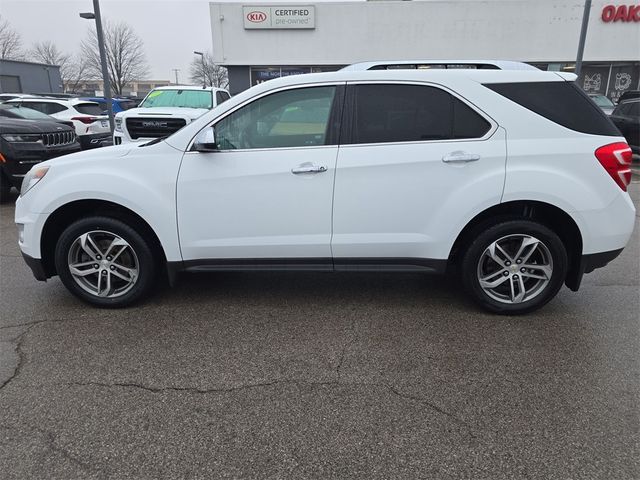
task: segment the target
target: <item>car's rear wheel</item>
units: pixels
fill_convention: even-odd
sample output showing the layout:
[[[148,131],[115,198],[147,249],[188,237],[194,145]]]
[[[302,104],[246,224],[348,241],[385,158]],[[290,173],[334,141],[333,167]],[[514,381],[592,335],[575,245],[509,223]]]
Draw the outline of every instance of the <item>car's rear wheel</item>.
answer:
[[[147,240],[128,224],[115,219],[104,217],[92,217],[77,221],[64,230],[57,243],[55,254],[56,270],[65,286],[75,295],[85,301],[101,307],[124,307],[139,300],[149,292],[154,283],[156,266],[152,251]]]
[[[462,262],[462,276],[466,289],[481,306],[495,313],[506,314],[521,314],[530,312],[543,306],[555,296],[563,284],[567,273],[568,262],[566,249],[562,241],[551,229],[539,223],[527,220],[511,220],[497,224],[478,233],[467,249]]]

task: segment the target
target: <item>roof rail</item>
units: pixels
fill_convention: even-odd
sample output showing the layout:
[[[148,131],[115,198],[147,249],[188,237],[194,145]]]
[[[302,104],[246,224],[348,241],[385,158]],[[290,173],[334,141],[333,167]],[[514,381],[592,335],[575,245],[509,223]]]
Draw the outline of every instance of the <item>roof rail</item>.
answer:
[[[474,60],[449,59],[445,60],[400,60],[372,61],[355,63],[342,68],[342,70],[353,71],[378,70],[405,69],[465,69],[463,68],[476,69],[511,70],[538,70],[537,68],[524,62],[500,60]]]

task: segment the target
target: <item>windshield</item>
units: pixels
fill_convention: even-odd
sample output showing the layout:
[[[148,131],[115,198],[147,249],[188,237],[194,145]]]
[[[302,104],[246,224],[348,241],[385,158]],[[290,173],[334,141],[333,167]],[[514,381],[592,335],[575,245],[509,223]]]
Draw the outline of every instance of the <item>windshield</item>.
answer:
[[[8,112],[9,115],[24,119],[45,120],[54,121],[55,119],[39,111],[30,108],[17,106],[1,105],[0,109],[5,112]],[[0,116],[2,113],[0,111]]]
[[[183,107],[194,108],[211,109],[213,104],[212,99],[212,92],[207,90],[160,90],[152,91],[138,107]]]
[[[596,96],[591,97],[598,106],[603,107],[613,107],[614,105],[611,100],[609,100],[606,96],[600,95]]]

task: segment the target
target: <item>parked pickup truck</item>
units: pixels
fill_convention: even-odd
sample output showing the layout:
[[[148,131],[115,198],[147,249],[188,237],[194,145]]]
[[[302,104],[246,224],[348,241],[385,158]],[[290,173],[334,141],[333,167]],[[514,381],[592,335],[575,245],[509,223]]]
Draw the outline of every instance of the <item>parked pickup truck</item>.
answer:
[[[155,88],[145,98],[138,107],[118,113],[115,117],[114,145],[132,142],[146,141],[167,136],[175,132],[231,97],[226,90],[214,87],[180,86],[168,86]]]

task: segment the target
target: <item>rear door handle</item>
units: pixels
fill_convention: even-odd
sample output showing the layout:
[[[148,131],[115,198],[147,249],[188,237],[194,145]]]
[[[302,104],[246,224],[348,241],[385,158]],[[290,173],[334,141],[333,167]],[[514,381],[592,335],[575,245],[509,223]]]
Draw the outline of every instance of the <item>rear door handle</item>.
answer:
[[[304,164],[297,167],[292,168],[291,172],[294,174],[315,173],[321,173],[327,171],[327,167],[323,165]]]
[[[464,163],[476,161],[480,160],[480,155],[467,153],[462,151],[456,151],[448,154],[442,157],[442,161],[446,163]]]

